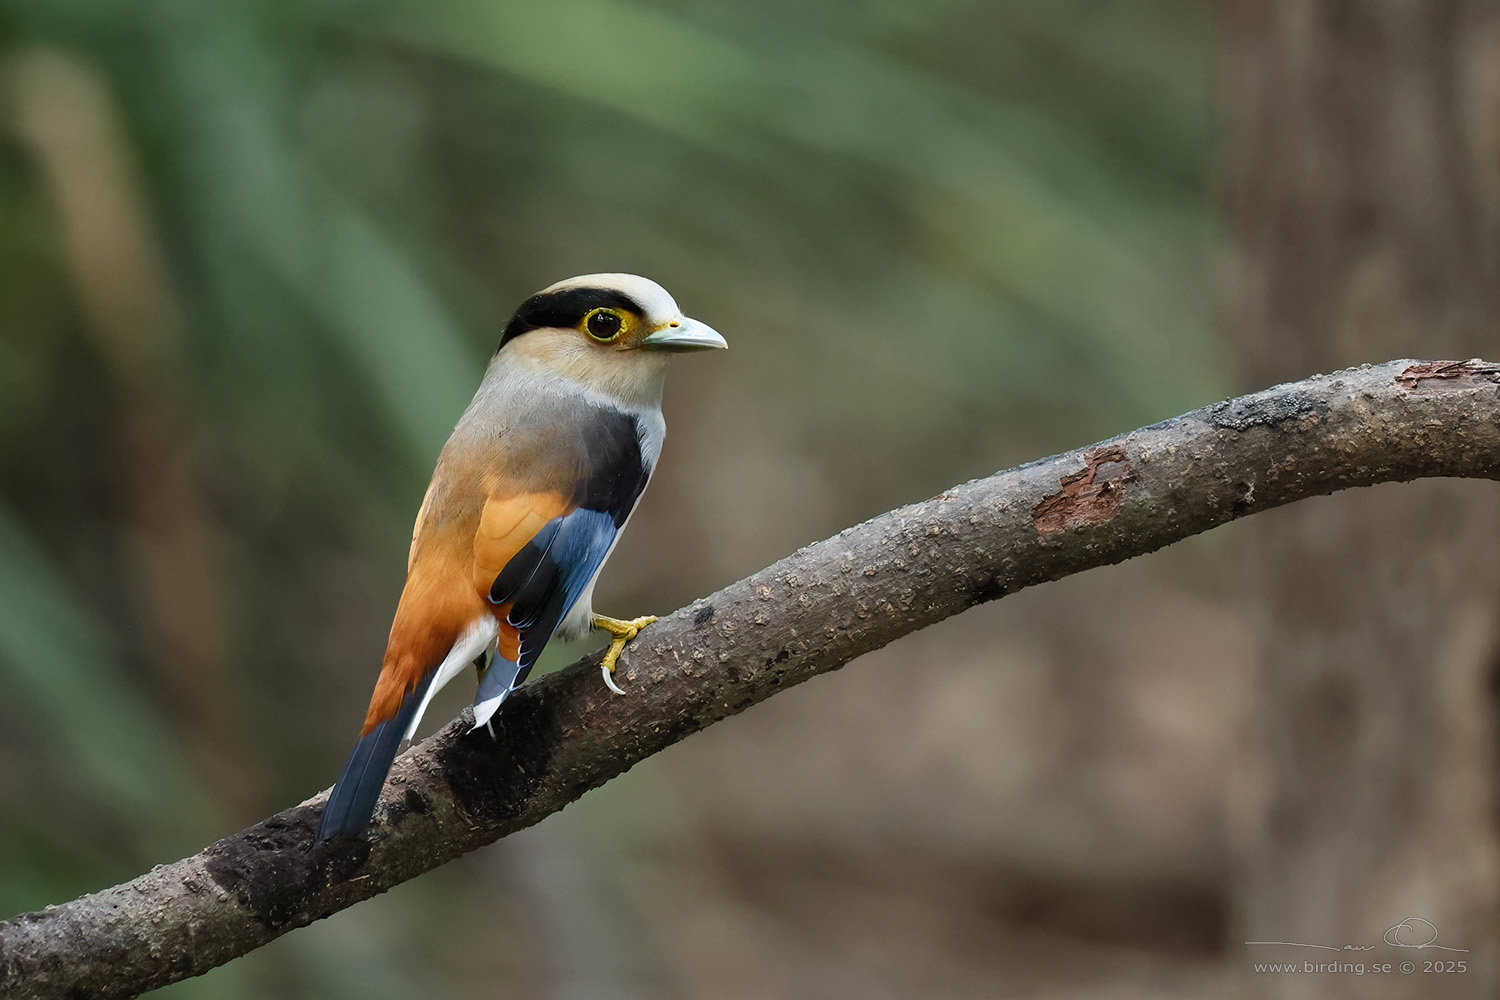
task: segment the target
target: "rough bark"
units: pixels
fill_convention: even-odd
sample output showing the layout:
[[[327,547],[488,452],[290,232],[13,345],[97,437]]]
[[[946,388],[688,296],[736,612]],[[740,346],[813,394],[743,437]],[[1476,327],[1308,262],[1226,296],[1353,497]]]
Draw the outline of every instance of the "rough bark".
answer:
[[[1496,825],[1495,676],[1500,648],[1500,494],[1436,482],[1416,491],[1372,491],[1337,505],[1303,505],[1246,529],[1246,602],[1262,632],[1261,693],[1250,774],[1238,813],[1246,818],[1237,909],[1244,940],[1375,941],[1396,922],[1416,915],[1440,927],[1442,943],[1470,948],[1468,974],[1422,982],[1427,996],[1493,996],[1500,981],[1500,829]],[[1500,4],[1467,0],[1224,0],[1221,67],[1226,144],[1222,181],[1232,242],[1223,318],[1246,385],[1256,385],[1396,354],[1494,355],[1500,343]],[[1406,996],[1412,987],[1393,978],[1262,976],[1257,991],[1270,996]],[[1262,949],[1240,956],[1244,963],[1308,957]]]
[[[199,973],[541,819],[675,741],[916,629],[1027,586],[1140,555],[1243,515],[1348,487],[1434,476],[1500,478],[1500,364],[1399,361],[1310,379],[1224,402],[1113,439],[978,480],[846,530],[661,620],[628,647],[618,675],[628,694],[612,698],[598,678],[595,657],[527,686],[505,706],[495,738],[469,732],[462,718],[399,759],[371,829],[359,840],[312,847],[322,795],[124,885],[0,923],[0,994],[25,997],[128,996]]]

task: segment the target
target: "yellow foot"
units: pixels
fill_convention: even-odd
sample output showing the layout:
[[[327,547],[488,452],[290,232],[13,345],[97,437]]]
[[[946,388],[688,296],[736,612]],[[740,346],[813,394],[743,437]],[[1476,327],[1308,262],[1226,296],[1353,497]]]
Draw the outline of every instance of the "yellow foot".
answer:
[[[626,643],[635,638],[641,629],[658,620],[656,616],[646,616],[627,621],[595,615],[591,618],[593,627],[606,631],[612,636],[612,641],[602,660],[601,666],[602,676],[607,687],[616,694],[626,694],[615,682],[612,676],[618,658]]]

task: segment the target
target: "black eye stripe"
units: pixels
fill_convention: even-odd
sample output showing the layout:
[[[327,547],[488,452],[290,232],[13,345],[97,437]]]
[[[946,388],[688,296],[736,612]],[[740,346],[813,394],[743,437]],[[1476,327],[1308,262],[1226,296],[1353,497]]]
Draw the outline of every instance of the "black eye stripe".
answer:
[[[576,328],[591,310],[602,308],[614,309],[638,315],[643,311],[633,299],[621,292],[607,288],[574,287],[532,296],[523,303],[504,331],[498,347],[502,348],[512,339],[531,330],[545,328]]]

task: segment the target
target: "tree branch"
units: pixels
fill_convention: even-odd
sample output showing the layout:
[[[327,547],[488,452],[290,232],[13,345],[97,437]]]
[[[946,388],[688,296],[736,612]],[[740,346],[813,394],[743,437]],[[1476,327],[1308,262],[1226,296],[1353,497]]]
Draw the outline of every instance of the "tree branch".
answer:
[[[0,923],[0,994],[29,997],[126,997],[198,974],[541,819],[670,744],[796,684],[936,621],[1030,585],[1140,555],[1244,515],[1336,489],[1431,476],[1500,478],[1500,364],[1397,361],[1275,387],[973,482],[846,530],[664,618],[628,647],[618,675],[628,695],[613,698],[597,678],[597,654],[519,690],[500,714],[497,739],[469,733],[464,716],[398,759],[370,832],[360,841],[312,847],[323,794],[124,885]]]

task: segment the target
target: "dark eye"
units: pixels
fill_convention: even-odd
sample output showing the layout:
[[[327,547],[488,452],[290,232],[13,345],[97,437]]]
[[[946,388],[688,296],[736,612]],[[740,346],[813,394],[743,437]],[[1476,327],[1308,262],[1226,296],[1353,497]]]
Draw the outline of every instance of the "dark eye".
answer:
[[[600,341],[607,342],[618,336],[623,326],[622,319],[618,313],[612,310],[600,308],[593,311],[588,315],[585,321],[585,327],[590,336]]]

